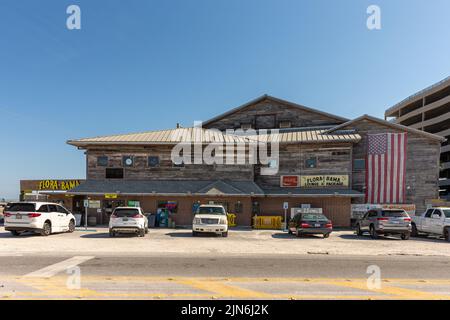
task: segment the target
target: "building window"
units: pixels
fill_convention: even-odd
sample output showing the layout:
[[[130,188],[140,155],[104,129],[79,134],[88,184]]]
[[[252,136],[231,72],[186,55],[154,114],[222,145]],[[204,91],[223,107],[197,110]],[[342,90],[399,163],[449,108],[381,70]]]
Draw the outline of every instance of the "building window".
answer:
[[[279,128],[291,128],[291,121],[280,121],[279,124]]]
[[[353,169],[356,170],[365,170],[365,159],[355,159],[353,163]]]
[[[149,156],[148,159],[148,167],[158,167],[159,165],[159,157],[157,156]]]
[[[132,156],[123,156],[123,166],[126,167],[133,167],[134,165],[134,157]]]
[[[108,157],[106,156],[101,156],[97,157],[97,166],[102,166],[104,167],[108,166]]]
[[[317,158],[315,157],[311,157],[307,159],[306,159],[305,163],[305,167],[308,168],[316,168],[317,166]]]
[[[106,176],[105,174],[106,179],[123,179],[124,175],[124,171],[123,168],[106,168]]]

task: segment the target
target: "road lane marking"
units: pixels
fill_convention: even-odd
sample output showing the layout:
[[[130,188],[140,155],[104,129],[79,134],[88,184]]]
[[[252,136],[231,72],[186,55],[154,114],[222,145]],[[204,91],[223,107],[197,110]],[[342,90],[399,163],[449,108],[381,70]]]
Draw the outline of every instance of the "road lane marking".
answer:
[[[74,267],[78,265],[94,258],[94,256],[74,256],[74,257],[38,270],[25,275],[24,277],[27,278],[31,277],[32,278],[49,278],[61,272]]]
[[[398,298],[412,300],[418,299],[437,300],[449,299],[450,297],[445,295],[440,295],[422,291],[416,290],[397,287],[383,284],[380,289],[370,289],[367,285],[367,281],[325,281],[326,284],[355,289],[370,291],[390,295],[397,296]]]
[[[257,291],[242,288],[226,284],[222,281],[216,281],[200,280],[193,278],[185,278],[183,279],[175,279],[176,282],[182,284],[204,291],[210,292],[214,295],[217,295],[225,297],[244,298],[264,298],[268,299],[273,298],[273,295]]]

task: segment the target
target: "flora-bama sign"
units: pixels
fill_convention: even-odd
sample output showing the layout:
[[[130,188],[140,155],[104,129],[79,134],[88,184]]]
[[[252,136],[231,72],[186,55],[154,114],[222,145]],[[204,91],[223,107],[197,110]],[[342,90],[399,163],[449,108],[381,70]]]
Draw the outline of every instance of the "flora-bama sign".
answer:
[[[70,190],[74,188],[80,184],[80,180],[41,180],[40,182],[39,180],[38,190],[58,190],[65,191]]]

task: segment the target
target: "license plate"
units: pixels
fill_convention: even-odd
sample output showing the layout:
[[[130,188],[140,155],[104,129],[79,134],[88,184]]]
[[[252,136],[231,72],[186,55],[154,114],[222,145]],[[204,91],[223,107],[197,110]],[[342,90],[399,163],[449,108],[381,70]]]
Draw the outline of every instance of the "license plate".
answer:
[[[395,221],[395,220],[391,222],[394,224],[399,224],[401,222],[399,221]]]
[[[313,225],[316,227],[320,227],[322,225],[318,224]]]
[[[128,218],[124,218],[121,220],[125,221],[128,221]]]
[[[18,214],[16,214],[16,219],[22,219],[22,215]]]

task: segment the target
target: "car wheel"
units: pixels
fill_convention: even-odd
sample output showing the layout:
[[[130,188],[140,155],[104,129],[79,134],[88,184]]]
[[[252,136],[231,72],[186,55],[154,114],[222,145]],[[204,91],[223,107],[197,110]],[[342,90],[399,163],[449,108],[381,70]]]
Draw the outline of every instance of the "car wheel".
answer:
[[[110,229],[109,232],[109,236],[111,237],[115,237],[115,232],[114,231]]]
[[[145,234],[148,234],[149,230],[147,226],[145,229]]]
[[[401,234],[401,239],[404,240],[408,240],[410,237],[410,233],[408,232],[409,233],[405,233]]]
[[[11,233],[13,236],[18,236],[22,233],[21,232],[14,230],[12,230]]]
[[[372,239],[376,239],[378,238],[378,234],[377,234],[374,226],[372,224],[370,227],[370,235]]]
[[[297,230],[296,231],[296,237],[299,237],[297,238],[301,237],[301,233]]]
[[[222,233],[222,237],[228,237],[228,231]]]
[[[75,224],[74,220],[71,220],[69,223],[68,227],[68,231],[69,233],[73,233],[75,229]]]
[[[195,231],[192,231],[192,236],[195,237],[199,234]]]
[[[446,241],[450,241],[450,228],[445,228],[444,231],[444,237]]]
[[[51,226],[49,222],[45,222],[43,226],[43,228],[41,232],[39,233],[43,236],[47,236],[51,234]]]
[[[359,224],[357,224],[356,228],[356,232],[358,236],[362,236],[363,234],[362,230],[361,229]]]
[[[329,235],[331,234],[327,233],[325,234],[323,234],[323,238],[329,238]]]
[[[412,225],[412,229],[411,236],[416,237],[418,237],[418,232],[416,224],[413,223]]]
[[[145,229],[140,229],[139,232],[139,236],[141,237],[145,237]]]

